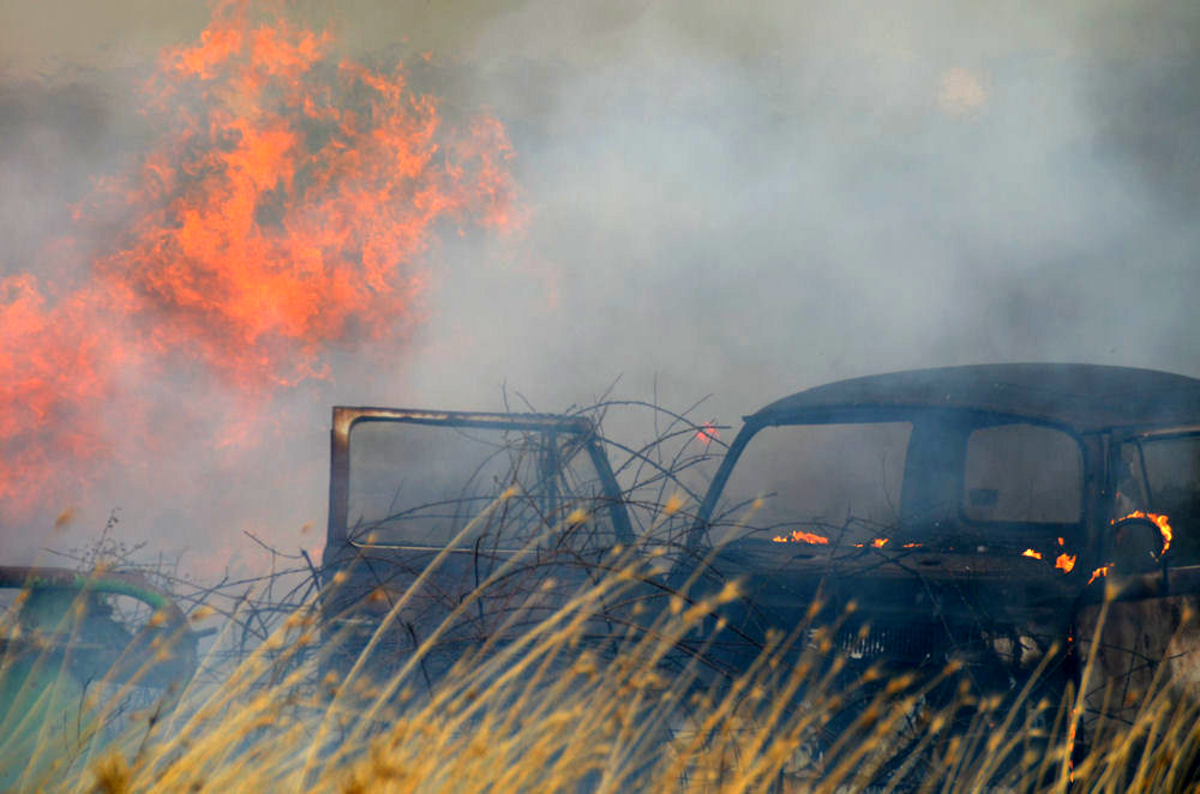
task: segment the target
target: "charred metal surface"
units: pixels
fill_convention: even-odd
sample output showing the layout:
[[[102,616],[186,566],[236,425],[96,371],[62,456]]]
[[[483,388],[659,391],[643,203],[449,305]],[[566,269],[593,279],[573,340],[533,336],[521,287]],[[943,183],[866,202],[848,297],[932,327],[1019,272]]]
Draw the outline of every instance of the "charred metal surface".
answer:
[[[1066,425],[1081,433],[1132,426],[1196,424],[1200,413],[1200,380],[1176,374],[1144,369],[1084,364],[1020,363],[953,367],[906,371],[845,380],[807,390],[769,404],[746,419],[748,423],[791,421],[803,414],[833,409],[926,408],[936,410],[969,410],[1031,418]]]

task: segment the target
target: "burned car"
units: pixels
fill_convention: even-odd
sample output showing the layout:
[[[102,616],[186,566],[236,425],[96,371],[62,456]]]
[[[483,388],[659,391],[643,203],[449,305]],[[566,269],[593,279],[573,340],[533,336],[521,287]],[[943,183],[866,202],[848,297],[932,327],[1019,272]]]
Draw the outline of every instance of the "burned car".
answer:
[[[1200,582],[1200,380],[1163,372],[1081,364],[1004,364],[907,371],[831,383],[778,400],[749,416],[724,456],[692,520],[681,532],[668,522],[638,533],[594,423],[582,416],[465,413],[342,407],[334,409],[325,612],[343,633],[348,654],[363,648],[381,619],[403,599],[386,651],[401,658],[436,633],[440,652],[424,660],[431,676],[502,627],[543,618],[582,582],[603,573],[605,554],[615,548],[666,549],[670,564],[645,581],[644,602],[671,591],[697,599],[737,580],[745,595],[713,618],[716,637],[699,638],[688,654],[702,653],[722,675],[748,669],[774,630],[792,632],[815,602],[838,628],[835,651],[862,663],[912,671],[937,671],[956,658],[978,691],[1014,691],[1038,668],[1052,695],[1079,676],[1106,592],[1112,596],[1088,704],[1096,711],[1106,687],[1122,686],[1112,708],[1119,710],[1147,685],[1158,661],[1168,657],[1179,680],[1187,682],[1200,642],[1183,623]]]
[[[930,369],[864,377],[813,388],[772,403],[748,417],[725,457],[689,533],[677,582],[701,565],[708,588],[733,579],[743,581],[747,597],[727,616],[733,631],[719,651],[743,666],[770,629],[791,630],[817,599],[830,621],[841,620],[836,646],[851,657],[909,670],[936,670],[957,657],[978,690],[1014,690],[1053,647],[1059,650],[1042,675],[1049,687],[1078,677],[1106,592],[1117,601],[1110,605],[1087,705],[1096,711],[1106,688],[1120,687],[1110,702],[1116,710],[1134,704],[1161,660],[1168,658],[1182,682],[1200,659],[1200,639],[1180,623],[1200,585],[1200,380],[1162,372],[1117,367],[1069,364],[1006,364]]]

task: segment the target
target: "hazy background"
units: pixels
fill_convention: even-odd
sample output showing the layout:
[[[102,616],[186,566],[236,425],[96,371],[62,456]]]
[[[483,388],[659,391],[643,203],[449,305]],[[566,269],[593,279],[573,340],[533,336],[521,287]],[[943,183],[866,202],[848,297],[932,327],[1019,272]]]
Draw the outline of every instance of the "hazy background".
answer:
[[[233,459],[193,454],[102,473],[104,496],[80,507],[72,534],[46,539],[59,504],[24,526],[6,528],[0,551],[12,557],[42,546],[81,543],[119,505],[125,536],[167,550],[186,547],[210,562],[242,554],[241,530],[252,529],[284,548],[319,546],[324,530],[329,405],[339,403],[497,409],[503,384],[542,411],[589,403],[619,378],[616,394],[682,408],[711,393],[695,418],[728,423],[781,395],[838,378],[912,367],[999,361],[1077,361],[1161,368],[1199,377],[1200,215],[1200,3],[1076,0],[1046,8],[1044,3],[687,1],[353,2],[296,4],[296,16],[333,27],[347,56],[419,63],[412,81],[463,112],[484,108],[504,122],[517,154],[512,166],[529,218],[520,239],[450,241],[432,254],[435,279],[425,324],[388,367],[347,357],[332,383],[304,386],[279,405],[287,426]],[[93,176],[121,169],[148,139],[136,89],[162,47],[194,40],[208,19],[205,3],[2,1],[0,21],[0,273],[53,273],[46,252],[72,229],[69,206],[84,197]],[[615,417],[612,432],[635,435],[645,429]]]

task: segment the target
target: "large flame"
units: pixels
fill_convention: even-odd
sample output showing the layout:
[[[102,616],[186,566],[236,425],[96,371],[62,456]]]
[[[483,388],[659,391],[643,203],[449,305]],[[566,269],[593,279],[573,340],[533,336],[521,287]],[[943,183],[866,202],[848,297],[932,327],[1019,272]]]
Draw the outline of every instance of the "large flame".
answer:
[[[103,324],[88,328],[104,314],[95,292],[82,291],[49,308],[36,279],[28,274],[0,279],[0,400],[5,408],[0,414],[0,504],[22,513],[32,507],[52,482],[64,488],[78,487],[75,469],[57,471],[60,459],[89,460],[103,454],[108,446],[96,419],[105,400],[112,394],[114,353],[103,333]]]
[[[420,298],[429,285],[429,265],[423,260],[440,226],[510,228],[516,211],[506,164],[512,153],[498,121],[480,117],[453,131],[441,119],[436,98],[410,91],[401,67],[381,70],[330,57],[331,36],[292,25],[274,8],[227,0],[219,3],[198,42],[166,51],[148,87],[148,106],[158,132],[135,172],[103,182],[95,197],[78,210],[80,222],[119,218],[105,250],[92,258],[88,279],[52,294],[28,274],[0,279],[0,394],[7,408],[0,420],[0,511],[36,504],[50,480],[61,481],[65,461],[89,461],[107,455],[112,433],[102,415],[116,401],[126,422],[141,413],[132,405],[147,398],[124,382],[132,369],[206,382],[214,378],[257,404],[300,381],[328,376],[332,349],[365,340],[397,340],[421,318]]]
[[[501,166],[510,151],[496,122],[480,121],[467,137],[445,136],[434,98],[409,92],[403,71],[379,72],[351,62],[325,63],[329,39],[276,18],[272,26],[252,24],[245,3],[220,5],[198,44],[167,51],[154,87],[154,102],[178,120],[123,195],[136,217],[119,250],[98,262],[97,271],[126,299],[127,310],[153,320],[153,344],[159,350],[182,351],[244,387],[259,388],[265,381],[285,385],[325,372],[322,355],[329,344],[352,335],[380,336],[395,331],[398,322],[411,318],[428,274],[418,257],[429,244],[433,224],[441,218],[501,225],[507,221],[507,178]]]

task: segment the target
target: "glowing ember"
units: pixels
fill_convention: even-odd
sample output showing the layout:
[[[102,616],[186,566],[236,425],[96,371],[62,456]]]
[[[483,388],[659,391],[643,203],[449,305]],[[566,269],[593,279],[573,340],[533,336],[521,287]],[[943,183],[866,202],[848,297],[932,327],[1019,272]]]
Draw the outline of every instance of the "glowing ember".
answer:
[[[1108,574],[1112,564],[1111,564],[1095,569],[1092,573],[1088,581],[1089,585],[1097,579],[1101,577],[1106,577]]]
[[[1068,555],[1064,553],[1059,555],[1056,559],[1055,563],[1055,567],[1067,573],[1073,570],[1076,562],[1076,555]]]
[[[1043,555],[1031,548],[1028,548],[1022,552],[1022,556],[1040,560],[1043,559]]]
[[[119,415],[121,436],[145,435],[147,445],[161,443],[150,416],[162,406],[147,406],[148,383],[217,381],[232,389],[243,413],[304,380],[329,377],[333,350],[365,341],[399,341],[422,317],[421,300],[432,274],[422,256],[432,247],[438,226],[513,228],[517,212],[507,165],[512,151],[498,122],[476,118],[460,133],[443,124],[436,98],[411,92],[402,69],[378,70],[330,57],[331,35],[306,30],[278,17],[275,4],[263,10],[227,0],[216,4],[209,26],[194,44],[168,49],[147,89],[157,132],[135,173],[101,183],[94,201],[76,211],[78,221],[120,218],[120,227],[103,235],[112,245],[91,261],[91,279],[56,293],[44,291],[31,275],[0,277],[0,397],[7,409],[0,419],[0,511],[17,511],[46,499],[45,489],[64,480],[63,461],[90,462],[112,454],[112,418]],[[190,412],[211,417],[212,411],[189,385],[167,400],[173,424]],[[216,445],[244,437],[243,428],[202,433]]]
[[[794,530],[788,535],[783,535],[775,536],[772,540],[779,543],[792,542],[798,542],[817,545],[829,545],[829,539],[823,536],[798,530]]]
[[[1135,511],[1127,515],[1112,521],[1112,525],[1130,519],[1147,519],[1157,526],[1163,538],[1163,546],[1160,553],[1164,553],[1169,549],[1173,536],[1173,531],[1170,525],[1168,516],[1164,514],[1150,513],[1139,511]]]
[[[1058,537],[1057,540],[1058,545],[1061,547],[1065,545],[1064,542],[1064,538],[1062,537]]]
[[[872,540],[872,546],[876,548],[883,548],[888,542],[889,538],[876,538]]]
[[[700,427],[695,434],[695,438],[701,441],[707,446],[711,441],[720,439],[720,433],[712,422],[705,422]]]
[[[920,548],[924,544],[910,542],[902,545],[902,548],[908,549],[913,548]]]

